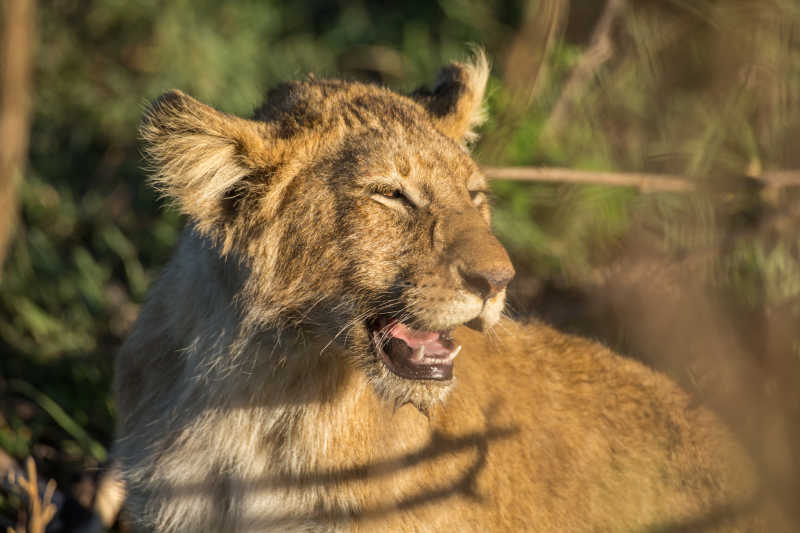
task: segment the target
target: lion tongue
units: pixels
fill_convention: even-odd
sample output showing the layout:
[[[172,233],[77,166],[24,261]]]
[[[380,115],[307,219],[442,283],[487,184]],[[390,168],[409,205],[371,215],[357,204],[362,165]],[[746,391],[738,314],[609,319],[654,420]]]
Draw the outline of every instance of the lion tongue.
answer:
[[[390,371],[405,379],[446,381],[453,378],[453,361],[460,351],[461,347],[455,345],[449,334],[432,331],[413,329],[398,321],[386,318],[379,319],[373,331],[373,337],[379,354]]]
[[[446,356],[450,354],[452,349],[443,343],[440,334],[441,333],[421,330],[416,330],[405,325],[400,322],[395,322],[391,327],[389,331],[389,335],[394,338],[400,339],[404,342],[416,353],[420,347],[424,347],[424,354],[431,356],[441,355]]]

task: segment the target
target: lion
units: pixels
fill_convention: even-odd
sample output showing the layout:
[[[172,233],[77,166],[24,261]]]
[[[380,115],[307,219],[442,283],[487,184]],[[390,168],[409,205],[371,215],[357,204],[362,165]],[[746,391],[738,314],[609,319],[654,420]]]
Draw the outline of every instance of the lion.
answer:
[[[225,114],[175,89],[154,100],[139,131],[155,187],[186,215],[188,223],[173,257],[154,286],[116,361],[115,397],[119,417],[115,449],[128,491],[127,512],[140,531],[444,532],[529,531],[760,531],[764,526],[755,510],[759,489],[755,466],[721,422],[665,377],[590,340],[565,335],[537,321],[523,326],[503,316],[506,288],[515,273],[509,257],[490,229],[489,187],[467,150],[482,119],[489,64],[480,50],[472,59],[443,67],[432,89],[420,89],[406,96],[372,84],[310,78],[277,86],[249,120]]]

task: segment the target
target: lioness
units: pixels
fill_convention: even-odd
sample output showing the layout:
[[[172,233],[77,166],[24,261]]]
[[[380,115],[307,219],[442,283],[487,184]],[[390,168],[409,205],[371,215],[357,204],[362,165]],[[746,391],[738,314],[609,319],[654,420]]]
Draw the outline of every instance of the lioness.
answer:
[[[395,531],[399,532],[759,530],[751,512],[757,491],[753,467],[718,421],[664,377],[593,342],[565,335],[541,324],[523,326],[502,318],[506,288],[515,272],[503,247],[490,232],[487,183],[465,148],[482,116],[482,100],[490,68],[480,52],[469,64],[453,63],[443,68],[433,89],[404,96],[370,84],[311,79],[279,85],[249,120],[221,113],[176,90],[155,100],[140,129],[156,186],[191,220],[173,257],[151,294],[116,361],[116,397],[119,419],[116,453],[123,463],[129,514],[142,531]]]

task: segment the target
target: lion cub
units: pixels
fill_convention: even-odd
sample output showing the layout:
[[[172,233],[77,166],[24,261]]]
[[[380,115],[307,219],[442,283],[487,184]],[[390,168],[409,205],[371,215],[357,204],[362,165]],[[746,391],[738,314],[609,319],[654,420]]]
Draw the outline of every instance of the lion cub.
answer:
[[[480,118],[489,67],[481,52],[471,63],[445,66],[432,89],[405,96],[377,86],[333,80],[290,81],[275,88],[250,120],[223,114],[178,91],[163,94],[148,111],[139,130],[157,188],[176,203],[190,221],[175,254],[154,288],[116,362],[116,396],[119,418],[116,454],[123,463],[130,515],[142,531],[390,531],[395,532],[578,531],[756,531],[761,527],[751,516],[757,491],[751,464],[714,416],[690,401],[670,380],[593,342],[564,335],[538,323],[524,326],[500,318],[507,285],[515,273],[506,252],[490,231],[487,183],[465,148]]]

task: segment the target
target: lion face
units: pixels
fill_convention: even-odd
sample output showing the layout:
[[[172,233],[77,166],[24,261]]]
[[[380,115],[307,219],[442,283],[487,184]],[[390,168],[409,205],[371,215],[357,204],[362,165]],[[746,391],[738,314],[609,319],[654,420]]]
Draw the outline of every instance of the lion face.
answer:
[[[463,149],[433,129],[421,127],[408,131],[399,130],[371,139],[353,139],[344,157],[354,164],[334,164],[330,172],[322,173],[331,180],[332,202],[339,215],[329,242],[335,243],[343,270],[337,273],[339,299],[334,307],[342,310],[334,327],[345,328],[348,348],[384,396],[424,406],[441,397],[452,384],[454,361],[461,348],[451,336],[452,330],[463,323],[482,330],[492,326],[498,320],[505,303],[505,288],[514,273],[506,252],[490,232],[487,183]]]
[[[450,333],[462,323],[483,331],[497,322],[505,302],[505,288],[515,273],[505,251],[490,231],[487,183],[463,147],[479,109],[489,68],[481,55],[475,64],[446,66],[433,91],[418,91],[408,98],[377,87],[354,83],[312,80],[279,85],[250,121],[225,115],[175,91],[163,96],[153,105],[141,128],[147,151],[156,171],[155,181],[191,217],[196,230],[215,240],[222,255],[235,255],[243,265],[238,301],[249,324],[298,328],[322,341],[334,339],[344,357],[364,371],[382,397],[399,403],[411,402],[423,409],[442,398],[453,382],[455,359],[461,349]]]

